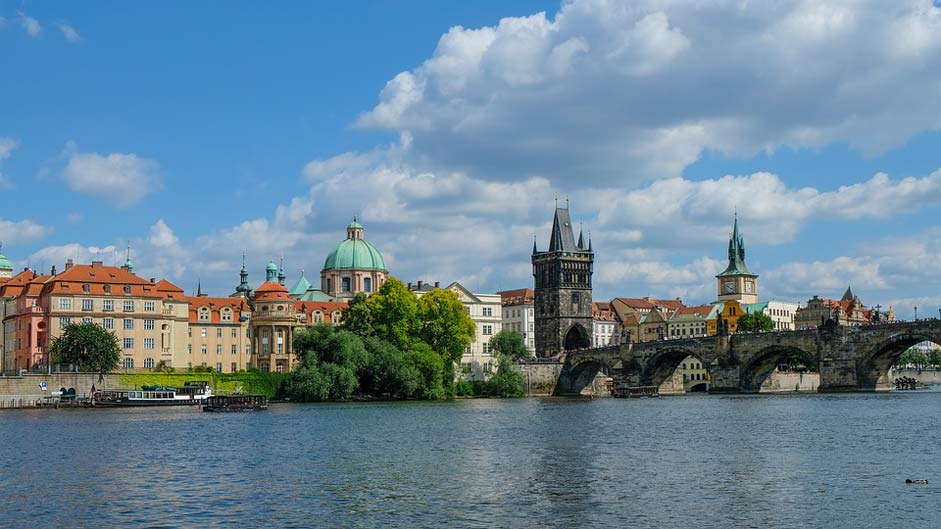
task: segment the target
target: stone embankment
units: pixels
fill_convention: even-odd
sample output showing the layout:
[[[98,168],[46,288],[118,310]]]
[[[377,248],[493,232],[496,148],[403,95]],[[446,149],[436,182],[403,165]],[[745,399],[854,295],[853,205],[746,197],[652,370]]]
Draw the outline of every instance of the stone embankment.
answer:
[[[115,374],[100,375],[96,373],[53,373],[51,374],[28,374],[20,376],[0,376],[0,408],[25,407],[32,407],[45,397],[49,397],[54,392],[64,389],[74,389],[77,396],[82,397],[87,397],[93,384],[98,389],[115,389],[120,387],[119,375]],[[47,390],[41,390],[43,381]]]

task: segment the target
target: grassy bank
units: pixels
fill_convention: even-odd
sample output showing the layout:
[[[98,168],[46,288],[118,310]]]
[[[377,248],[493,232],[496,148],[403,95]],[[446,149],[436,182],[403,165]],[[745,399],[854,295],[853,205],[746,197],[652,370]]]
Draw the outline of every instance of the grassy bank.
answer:
[[[264,394],[271,398],[275,397],[286,375],[281,373],[246,372],[234,373],[175,373],[138,373],[118,374],[121,386],[125,389],[138,389],[144,385],[183,386],[186,381],[209,381],[215,393],[231,393],[240,387],[243,393],[253,393]]]

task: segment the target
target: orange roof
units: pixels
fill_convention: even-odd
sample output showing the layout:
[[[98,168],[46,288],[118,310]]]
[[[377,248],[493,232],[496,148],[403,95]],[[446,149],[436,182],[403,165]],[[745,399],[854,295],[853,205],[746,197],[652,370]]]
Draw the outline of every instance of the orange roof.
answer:
[[[165,279],[162,279],[155,284],[155,287],[158,292],[166,298],[186,299],[185,292],[179,287]]]
[[[307,324],[314,324],[314,316],[318,311],[323,317],[323,323],[338,323],[333,321],[333,313],[337,311],[342,311],[347,308],[348,303],[344,301],[331,301],[327,302],[321,301],[294,301],[294,305],[297,313],[306,315]]]
[[[259,286],[255,291],[255,301],[290,300],[287,289],[282,285],[273,281],[268,281]]]
[[[232,298],[228,297],[220,298],[204,296],[197,297],[187,297],[181,298],[189,301],[189,319],[190,323],[207,323],[206,320],[200,320],[198,315],[202,312],[200,309],[205,308],[209,308],[210,319],[208,323],[219,324],[219,323],[234,324],[239,323],[239,319],[245,312],[249,312],[249,308],[247,302],[241,298]],[[233,313],[232,321],[222,321],[221,316],[223,308],[229,308]]]
[[[702,306],[686,307],[681,307],[675,312],[674,316],[693,314],[699,315],[704,317],[708,315],[711,311],[713,305],[700,305]]]
[[[501,296],[501,302],[504,304],[524,304],[533,303],[534,301],[535,294],[533,290],[528,288],[523,288],[521,289],[517,289],[498,292],[496,293]]]
[[[36,277],[36,272],[26,267],[25,269],[11,278],[0,287],[0,296],[7,297],[15,297],[21,294],[25,286]]]
[[[629,298],[617,297],[616,300],[632,308],[649,309],[656,307],[660,307],[672,310],[678,309],[684,306],[680,299],[666,300],[653,299],[648,297],[640,298]]]
[[[610,308],[609,302],[592,302],[592,316],[594,320],[609,321],[614,321],[615,317],[614,313]]]
[[[76,264],[50,278],[43,292],[47,294],[59,294],[128,295],[138,297],[161,297],[155,284],[132,273],[123,268],[102,265],[100,261],[93,261],[91,265]]]

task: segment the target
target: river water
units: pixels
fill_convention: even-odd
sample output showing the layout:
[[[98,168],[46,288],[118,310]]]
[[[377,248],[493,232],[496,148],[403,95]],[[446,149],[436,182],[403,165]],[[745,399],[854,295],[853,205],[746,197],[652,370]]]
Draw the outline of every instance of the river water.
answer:
[[[364,403],[272,406],[268,413],[210,414],[193,409],[25,410],[0,412],[0,528],[300,527],[674,527],[678,528],[793,527],[862,528],[941,527],[941,392],[906,392],[876,395],[710,396],[631,400],[597,399],[593,401],[560,399],[481,400],[434,403]],[[905,485],[904,478],[928,478],[929,485]]]

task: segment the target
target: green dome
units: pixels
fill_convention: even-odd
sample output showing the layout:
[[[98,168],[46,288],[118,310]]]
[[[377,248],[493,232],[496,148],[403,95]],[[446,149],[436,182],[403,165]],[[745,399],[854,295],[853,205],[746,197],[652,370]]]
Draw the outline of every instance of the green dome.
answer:
[[[345,270],[349,269],[364,270],[375,270],[386,271],[385,264],[381,254],[373,245],[362,239],[348,238],[339,244],[327,257],[324,264],[324,270]]]
[[[1,252],[0,254],[0,270],[12,270],[13,268],[12,264]]]
[[[271,261],[270,260],[268,264],[266,267],[266,271],[273,271],[277,272],[277,266]]]
[[[347,229],[353,229],[355,228],[362,229],[363,227],[360,223],[359,224],[354,216],[354,220],[348,225]]]

